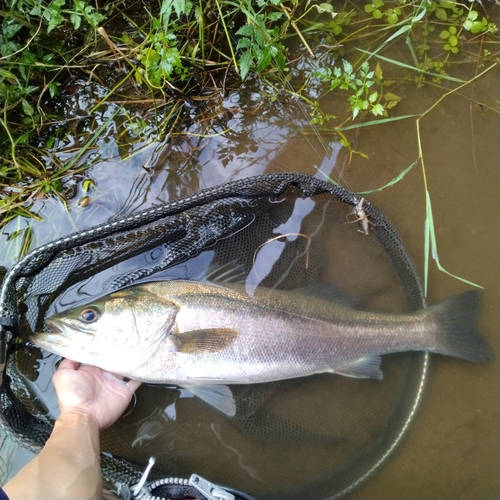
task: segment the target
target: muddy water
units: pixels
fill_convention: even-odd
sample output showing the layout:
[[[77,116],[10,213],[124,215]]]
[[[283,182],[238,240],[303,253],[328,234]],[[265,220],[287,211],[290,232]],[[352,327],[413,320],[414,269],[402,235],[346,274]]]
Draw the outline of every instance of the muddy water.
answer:
[[[80,229],[230,180],[274,171],[297,171],[322,176],[317,168],[351,190],[362,192],[384,186],[419,157],[415,118],[346,132],[354,148],[368,155],[366,159],[341,147],[337,136],[327,131],[321,134],[307,126],[308,118],[296,101],[286,98],[276,102],[263,96],[264,84],[250,81],[240,89],[231,91],[225,100],[216,98],[219,123],[202,139],[195,135],[178,138],[174,141],[133,145],[137,153],[129,159],[120,158],[118,148],[101,147],[101,158],[89,172],[97,187],[89,193],[92,202],[84,208],[74,203],[68,216],[56,200],[40,200],[40,212],[49,222],[33,224],[36,245],[75,230]],[[447,270],[484,287],[484,302],[479,324],[480,331],[494,349],[498,360],[499,304],[499,166],[498,71],[492,70],[476,82],[445,98],[421,120],[420,125],[425,170],[431,199],[440,261]],[[430,373],[418,414],[405,438],[386,464],[351,496],[358,499],[413,498],[493,499],[499,497],[498,364],[480,365],[432,355]],[[387,212],[423,274],[425,194],[421,164],[417,164],[398,184],[365,197]],[[403,81],[394,91],[403,97],[397,108],[397,115],[422,114],[443,96],[443,89],[429,85],[419,88],[412,82]],[[471,287],[437,270],[433,262],[429,270],[428,299],[432,304]],[[344,95],[330,94],[322,98],[322,105],[333,114],[345,107]],[[5,234],[1,250],[2,265],[11,265],[16,242],[5,244]],[[472,65],[464,65],[464,78],[471,78],[478,70]],[[24,221],[13,221],[5,233],[23,227]],[[387,79],[395,70],[384,66]]]
[[[439,255],[442,265],[451,272],[479,284],[485,288],[483,307],[479,325],[480,331],[494,348],[498,348],[499,314],[499,213],[498,209],[499,123],[498,116],[485,110],[470,99],[493,105],[498,97],[498,73],[492,73],[471,87],[465,87],[462,96],[455,95],[447,98],[421,122],[422,142],[428,183],[431,196]],[[497,498],[500,494],[498,472],[498,363],[482,366],[459,362],[438,356],[433,356],[425,395],[417,417],[408,435],[390,461],[368,482],[354,494],[352,498],[443,498],[484,499]],[[347,176],[354,190],[363,190],[382,184],[398,170],[418,155],[414,121],[365,132],[360,136],[358,147],[370,155],[370,168],[363,167],[363,162],[356,160]],[[381,193],[370,196],[370,200],[379,205],[392,219],[419,267],[423,271],[424,194],[421,169],[415,169],[400,184]],[[429,303],[433,303],[465,290],[469,287],[438,271],[435,265],[431,265],[428,290]],[[428,107],[435,101],[437,95],[426,89],[412,94],[405,104],[409,113]]]

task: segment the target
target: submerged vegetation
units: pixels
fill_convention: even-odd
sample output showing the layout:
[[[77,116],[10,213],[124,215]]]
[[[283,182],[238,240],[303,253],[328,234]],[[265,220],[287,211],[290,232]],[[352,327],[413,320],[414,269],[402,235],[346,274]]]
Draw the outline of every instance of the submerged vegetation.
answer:
[[[87,0],[6,0],[0,13],[2,28],[0,35],[0,228],[19,216],[37,219],[36,200],[57,196],[66,207],[76,196],[78,206],[86,206],[95,187],[84,172],[102,157],[98,144],[114,145],[123,159],[137,153],[137,145],[188,133],[208,137],[225,134],[220,102],[230,89],[255,76],[263,81],[270,100],[292,99],[299,103],[315,133],[335,133],[351,154],[357,154],[346,134],[350,129],[413,117],[418,120],[428,112],[417,115],[398,115],[398,103],[405,97],[398,94],[393,72],[386,78],[387,67],[405,71],[399,78],[418,86],[443,86],[448,94],[469,83],[455,76],[454,66],[475,60],[477,68],[470,82],[499,62],[498,28],[485,2],[442,0],[382,0],[315,2],[308,0],[215,0],[203,1],[179,0],[95,2]],[[33,239],[30,229],[9,232],[9,239],[23,238],[17,254],[27,252]],[[427,254],[436,252],[429,198],[426,231]],[[409,63],[388,55],[385,49],[403,40]],[[331,92],[336,96],[335,110],[323,108],[324,97]],[[422,147],[419,158],[425,176]]]

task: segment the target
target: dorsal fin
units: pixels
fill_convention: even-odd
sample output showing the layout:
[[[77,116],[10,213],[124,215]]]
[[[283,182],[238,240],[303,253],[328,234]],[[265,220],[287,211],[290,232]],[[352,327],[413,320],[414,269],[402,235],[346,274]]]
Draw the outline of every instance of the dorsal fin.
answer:
[[[348,294],[337,286],[331,283],[319,283],[310,286],[293,290],[292,293],[299,293],[327,301],[332,302],[354,309],[361,309],[362,305],[360,300]]]

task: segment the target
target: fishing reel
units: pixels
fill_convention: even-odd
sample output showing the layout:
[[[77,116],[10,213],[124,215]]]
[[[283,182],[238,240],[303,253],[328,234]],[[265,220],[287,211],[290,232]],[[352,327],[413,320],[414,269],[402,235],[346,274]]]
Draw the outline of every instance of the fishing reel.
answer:
[[[224,487],[214,484],[207,480],[196,474],[192,474],[189,479],[170,477],[148,482],[148,476],[155,462],[154,457],[151,457],[147,466],[139,482],[130,488],[126,485],[120,485],[117,492],[120,498],[124,500],[238,500],[258,500],[248,494],[228,487]]]

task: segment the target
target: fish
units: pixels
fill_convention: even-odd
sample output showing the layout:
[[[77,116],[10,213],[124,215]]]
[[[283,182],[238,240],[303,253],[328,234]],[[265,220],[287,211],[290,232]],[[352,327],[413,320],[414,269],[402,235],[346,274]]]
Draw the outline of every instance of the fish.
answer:
[[[48,317],[45,321],[51,332],[35,333],[31,341],[42,348],[81,363],[97,366],[107,371],[147,383],[170,384],[190,389],[199,397],[228,415],[234,415],[237,410],[228,385],[235,384],[250,384],[289,379],[327,372],[350,377],[382,379],[381,355],[412,350],[442,354],[476,362],[488,362],[494,358],[491,349],[474,327],[480,310],[481,292],[474,290],[449,298],[438,304],[408,314],[391,314],[361,310],[359,302],[334,285],[326,283],[293,290],[281,290],[258,287],[249,295],[244,284],[181,280],[167,280],[137,285],[117,291],[83,306],[75,307]]]

